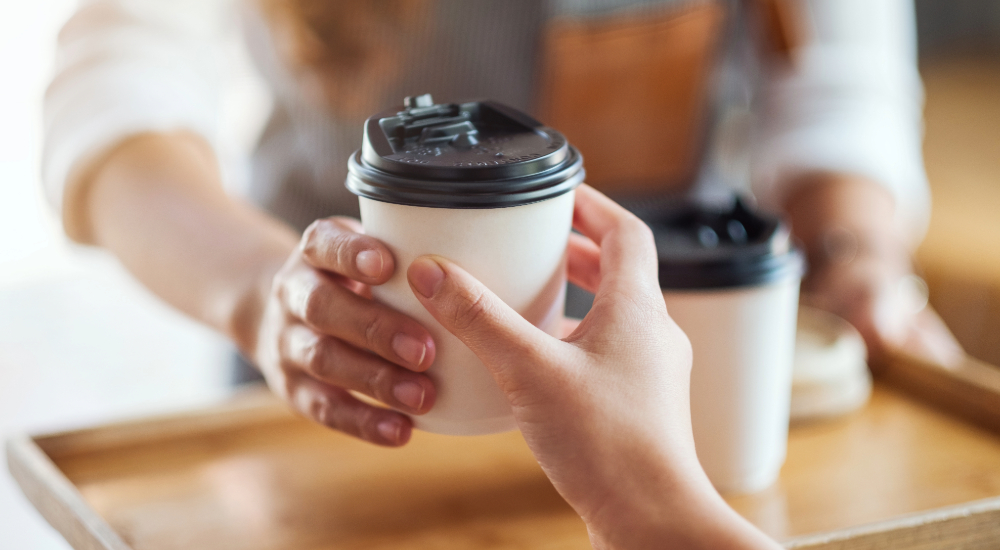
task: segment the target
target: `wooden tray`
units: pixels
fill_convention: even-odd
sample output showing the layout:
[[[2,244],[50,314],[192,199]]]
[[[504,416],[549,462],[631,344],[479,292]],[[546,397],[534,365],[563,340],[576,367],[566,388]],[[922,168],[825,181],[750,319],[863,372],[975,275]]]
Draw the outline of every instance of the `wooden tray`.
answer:
[[[126,423],[54,435],[16,438],[7,443],[9,468],[26,494],[51,524],[77,549],[144,550],[193,549],[283,549],[589,548],[584,525],[548,483],[518,433],[472,438],[445,437],[416,432],[410,445],[398,450],[381,449],[318,427],[289,414],[281,404],[265,393],[252,393],[217,409],[180,416]],[[792,427],[787,458],[779,483],[762,493],[728,499],[739,512],[791,548],[862,549],[1000,548],[1000,435],[961,418],[991,427],[1000,397],[1000,371],[978,363],[946,372],[937,367],[889,365],[867,408],[840,421]],[[935,403],[965,416],[955,416],[924,404],[888,383],[919,395],[949,379]],[[973,406],[961,400],[962,391],[971,391]]]

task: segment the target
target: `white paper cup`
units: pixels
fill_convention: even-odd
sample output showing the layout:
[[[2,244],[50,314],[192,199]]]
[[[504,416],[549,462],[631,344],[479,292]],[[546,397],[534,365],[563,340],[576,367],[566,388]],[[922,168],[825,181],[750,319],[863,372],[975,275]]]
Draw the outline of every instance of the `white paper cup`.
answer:
[[[465,269],[521,315],[550,334],[557,335],[562,322],[566,277],[565,253],[572,220],[575,187],[583,180],[582,158],[558,132],[509,107],[489,101],[434,106],[429,96],[407,99],[406,106],[371,117],[366,123],[362,149],[350,158],[347,187],[359,196],[362,222],[366,233],[384,242],[394,254],[397,269],[389,282],[372,288],[373,298],[418,320],[429,330],[435,341],[436,357],[428,372],[438,390],[434,406],[426,415],[413,416],[414,426],[425,431],[455,435],[474,435],[507,431],[517,427],[508,402],[476,355],[443,327],[422,306],[407,283],[406,271],[417,256],[432,254],[443,256]]]
[[[790,246],[789,233],[777,220],[752,213],[738,202],[732,210],[716,211],[690,206],[651,222],[660,255],[660,282],[668,312],[689,338],[693,353],[690,400],[694,440],[699,461],[713,484],[721,493],[746,493],[762,490],[776,481],[786,453],[798,298],[801,272],[801,255]]]
[[[387,283],[373,288],[374,298],[418,320],[432,333],[436,347],[436,359],[429,373],[437,388],[437,400],[431,411],[424,415],[413,417],[415,427],[430,432],[457,435],[472,435],[507,431],[516,427],[507,399],[497,387],[490,373],[472,352],[433,318],[414,296],[406,278],[406,269],[419,255],[436,254],[449,259],[464,268],[524,317],[550,334],[557,335],[561,325],[565,295],[565,252],[572,219],[574,192],[570,191],[554,198],[522,206],[492,209],[442,209],[399,205],[360,198],[361,216],[366,233],[384,242],[394,254],[397,265],[395,274]]]
[[[712,291],[664,292],[668,312],[687,335],[691,343],[694,357],[691,378],[691,411],[693,431],[698,457],[709,478],[719,491],[725,493],[743,493],[756,492],[769,486],[776,480],[785,459],[788,429],[799,278],[795,277],[763,286]]]

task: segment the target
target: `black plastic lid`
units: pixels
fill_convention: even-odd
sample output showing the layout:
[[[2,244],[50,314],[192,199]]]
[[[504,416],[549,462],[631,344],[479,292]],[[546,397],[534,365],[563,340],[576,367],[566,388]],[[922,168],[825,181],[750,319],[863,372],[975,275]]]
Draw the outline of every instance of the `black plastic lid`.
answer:
[[[514,206],[540,201],[565,193],[582,182],[584,175],[581,156],[566,140],[563,135],[517,110],[494,101],[476,101],[457,104],[434,104],[429,94],[407,98],[403,107],[381,113],[368,119],[365,124],[362,149],[351,156],[346,184],[354,194],[379,201],[416,206],[451,208],[492,208]]]
[[[746,208],[738,198],[731,208],[710,208],[691,203],[686,203],[653,216],[647,216],[646,221],[653,230],[659,259],[659,277],[661,289],[692,290],[756,286],[778,281],[790,276],[801,277],[804,266],[802,255],[792,244],[788,228],[777,218],[756,213]]]

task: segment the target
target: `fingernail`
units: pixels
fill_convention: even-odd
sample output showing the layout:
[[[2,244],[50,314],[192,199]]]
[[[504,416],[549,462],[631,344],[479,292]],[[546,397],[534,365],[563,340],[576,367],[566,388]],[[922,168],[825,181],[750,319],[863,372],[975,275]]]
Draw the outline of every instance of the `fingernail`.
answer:
[[[418,259],[411,265],[410,272],[410,281],[414,288],[418,292],[426,298],[431,298],[437,291],[444,278],[444,272],[437,263],[429,259]]]
[[[356,266],[359,271],[366,276],[373,278],[377,278],[381,275],[383,267],[383,262],[381,254],[377,251],[373,250],[363,250],[356,255]]]
[[[400,436],[400,427],[399,423],[393,420],[384,420],[377,424],[377,430],[382,437],[392,443],[398,443]]]
[[[411,365],[419,367],[424,359],[427,350],[425,343],[410,335],[403,333],[397,333],[392,339],[391,346],[395,353],[402,359]]]
[[[408,382],[402,382],[396,385],[393,390],[393,394],[400,402],[416,411],[421,410],[425,397],[425,389],[418,383],[406,381]]]

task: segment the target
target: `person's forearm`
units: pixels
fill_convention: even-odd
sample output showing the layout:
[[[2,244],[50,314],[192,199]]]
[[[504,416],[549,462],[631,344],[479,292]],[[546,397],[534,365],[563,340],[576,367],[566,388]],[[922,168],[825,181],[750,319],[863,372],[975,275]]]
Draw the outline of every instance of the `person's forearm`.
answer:
[[[121,144],[88,173],[78,205],[69,205],[65,208],[81,208],[92,242],[111,251],[148,288],[175,307],[231,337],[243,351],[252,353],[258,320],[270,279],[296,246],[298,237],[290,228],[248,204],[227,195],[222,186],[216,161],[206,143],[194,136],[180,133],[140,135]]]

